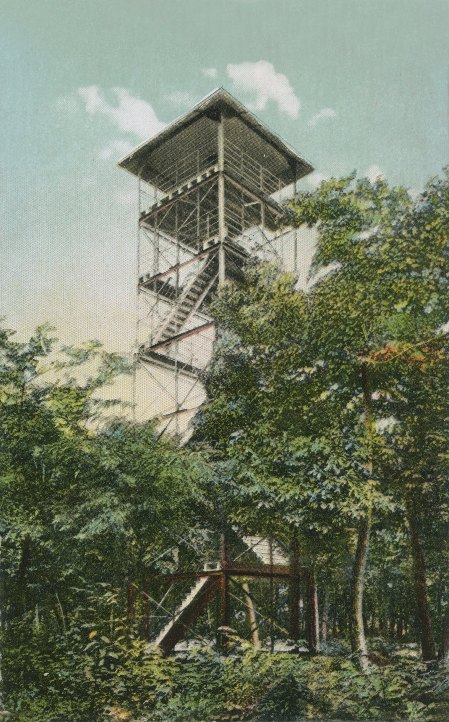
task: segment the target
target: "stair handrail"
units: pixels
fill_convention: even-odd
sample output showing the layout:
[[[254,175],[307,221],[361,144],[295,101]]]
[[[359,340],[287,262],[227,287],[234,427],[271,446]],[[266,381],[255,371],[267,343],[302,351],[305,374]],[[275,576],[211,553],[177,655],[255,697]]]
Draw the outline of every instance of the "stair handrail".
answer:
[[[158,334],[152,339],[151,344],[152,345],[160,341],[166,330],[175,316],[179,306],[181,305],[187,296],[190,290],[198,278],[202,275],[214,258],[217,252],[208,255],[197,273],[192,278],[189,283],[185,286],[183,291],[179,297],[160,328]]]

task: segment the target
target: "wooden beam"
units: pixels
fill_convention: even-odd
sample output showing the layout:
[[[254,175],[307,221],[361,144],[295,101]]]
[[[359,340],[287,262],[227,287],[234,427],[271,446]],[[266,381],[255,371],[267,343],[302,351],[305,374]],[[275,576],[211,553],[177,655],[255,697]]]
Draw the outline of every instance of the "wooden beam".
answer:
[[[263,565],[259,566],[239,565],[231,565],[225,569],[228,577],[268,578],[272,577],[275,579],[288,579],[290,575],[290,570],[289,566],[279,565]],[[178,581],[206,577],[220,577],[224,571],[220,568],[212,570],[201,570],[193,572],[184,572],[169,574],[153,575],[146,578],[150,580],[171,581]]]

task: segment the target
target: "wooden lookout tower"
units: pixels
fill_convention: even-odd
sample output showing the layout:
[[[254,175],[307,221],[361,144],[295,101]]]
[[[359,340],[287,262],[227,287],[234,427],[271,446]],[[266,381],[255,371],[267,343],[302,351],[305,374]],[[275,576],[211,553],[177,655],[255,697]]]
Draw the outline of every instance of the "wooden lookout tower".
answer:
[[[139,368],[149,376],[155,390],[148,417],[158,418],[163,431],[174,432],[184,442],[189,436],[189,421],[202,402],[201,372],[205,370],[212,356],[215,328],[207,307],[219,286],[228,280],[239,281],[246,262],[254,256],[276,258],[280,265],[298,271],[297,233],[287,226],[284,201],[295,192],[297,181],[312,170],[311,165],[264,125],[226,90],[218,89],[206,97],[191,110],[128,154],[118,165],[138,177],[139,187],[139,211],[137,359]],[[288,585],[291,577],[296,574],[289,551],[281,549],[275,540],[245,536],[244,530],[232,529],[233,545],[224,533],[214,563],[205,564],[196,557],[191,569],[176,559],[165,573],[155,575],[150,569],[149,588],[141,589],[146,605],[150,599],[166,617],[149,637],[166,653],[172,650],[214,597],[221,598],[221,612],[217,612],[216,621],[226,628],[231,620],[231,602],[230,581],[240,585],[244,603],[250,612],[253,641],[258,632],[253,601],[248,586],[248,578],[256,586],[268,579],[272,590],[275,579]],[[178,596],[170,591],[175,582],[184,586]],[[133,608],[134,596],[131,589],[128,608]],[[168,591],[161,589],[164,582],[171,585]]]
[[[280,223],[285,213],[281,202],[295,191],[297,181],[312,170],[311,166],[224,89],[218,89],[199,102],[194,108],[128,154],[118,165],[138,177],[139,184],[138,320],[137,351],[140,368],[150,376],[154,389],[148,416],[158,417],[165,428],[187,438],[189,421],[203,400],[200,373],[210,361],[214,338],[213,322],[208,313],[208,305],[219,285],[228,279],[238,279],[247,260],[253,255],[274,256],[282,261],[289,257],[296,265],[297,254],[293,232]]]

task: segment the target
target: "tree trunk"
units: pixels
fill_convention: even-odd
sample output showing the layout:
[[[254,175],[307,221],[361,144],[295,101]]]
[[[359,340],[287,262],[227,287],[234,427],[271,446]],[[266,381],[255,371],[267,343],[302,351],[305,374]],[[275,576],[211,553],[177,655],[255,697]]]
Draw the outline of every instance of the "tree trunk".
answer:
[[[14,585],[14,597],[11,606],[12,611],[11,616],[13,618],[23,615],[27,610],[27,586],[26,581],[28,569],[31,561],[31,539],[27,536],[24,538],[19,565]]]
[[[330,600],[329,593],[328,589],[325,589],[324,596],[322,615],[321,624],[321,640],[325,642],[328,637],[329,614]]]
[[[148,586],[147,581],[143,576],[142,582],[142,586],[143,592],[142,596],[143,602],[143,639],[149,642],[150,638],[150,613],[148,593]]]
[[[368,488],[368,501],[365,515],[359,522],[355,555],[353,567],[351,597],[351,617],[350,632],[352,652],[357,655],[362,670],[366,672],[369,670],[369,663],[363,615],[363,604],[365,573],[368,555],[370,534],[372,521],[373,493],[372,488]],[[374,422],[372,410],[372,392],[367,363],[363,363],[361,367],[361,382],[365,417],[364,421],[366,441],[366,471],[368,478],[368,483],[372,484],[373,466],[373,444]]]
[[[308,571],[307,578],[307,639],[311,653],[318,653],[320,648],[319,633],[319,619],[318,598],[315,574],[313,568]]]
[[[242,588],[244,592],[245,596],[245,601],[247,606],[251,637],[252,643],[255,649],[260,649],[261,645],[260,644],[259,631],[256,616],[255,608],[252,596],[250,595],[249,584],[246,579],[242,584]]]
[[[448,607],[443,618],[441,636],[440,647],[438,656],[440,660],[447,660],[449,653],[449,607]]]
[[[353,653],[357,655],[361,667],[364,671],[368,671],[369,666],[367,645],[366,640],[363,617],[363,600],[365,571],[369,546],[369,541],[372,513],[370,508],[366,515],[361,521],[359,526],[355,556],[353,568],[351,599],[351,648]]]
[[[290,546],[289,565],[290,569],[289,586],[289,636],[293,641],[297,641],[300,637],[300,568],[299,545],[297,535],[293,533]]]
[[[126,589],[127,591],[127,621],[129,625],[134,619],[134,606],[136,598],[137,593],[135,584],[134,584],[128,580]]]
[[[388,628],[388,633],[390,638],[393,639],[394,639],[395,633],[396,622],[394,618],[390,618]]]
[[[335,605],[333,610],[332,623],[332,638],[336,638],[337,636],[337,612],[336,603],[334,602]]]
[[[409,501],[407,504],[407,519],[410,531],[411,547],[413,561],[414,581],[418,617],[420,630],[422,655],[423,661],[431,661],[436,659],[436,650],[432,627],[428,597],[425,556],[420,535],[420,531],[418,518],[415,512],[413,502]]]

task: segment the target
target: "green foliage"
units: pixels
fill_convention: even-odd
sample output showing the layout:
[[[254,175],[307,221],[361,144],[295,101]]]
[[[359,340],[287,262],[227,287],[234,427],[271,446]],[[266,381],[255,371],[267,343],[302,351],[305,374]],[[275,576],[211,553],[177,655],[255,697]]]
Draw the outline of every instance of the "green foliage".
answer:
[[[363,519],[370,520],[374,509],[374,526],[366,522],[371,536],[371,564],[367,576],[367,610],[384,626],[384,617],[407,618],[416,631],[411,598],[414,592],[407,524],[413,523],[420,533],[412,550],[423,578],[426,555],[430,563],[429,586],[437,628],[442,628],[439,606],[447,603],[447,579],[443,572],[447,555],[448,441],[447,437],[449,364],[446,324],[449,317],[449,177],[432,180],[416,203],[403,188],[390,188],[385,181],[356,180],[354,176],[326,181],[316,191],[299,194],[290,205],[295,225],[309,225],[316,229],[317,242],[308,291],[297,291],[294,278],[269,266],[251,266],[242,285],[226,284],[213,308],[222,334],[207,380],[208,401],[198,419],[198,437],[212,446],[231,467],[235,485],[228,488],[230,518],[243,527],[287,541],[295,529],[304,562],[319,568],[325,584],[337,564],[341,581],[331,580],[343,598],[363,591],[363,571],[350,590],[351,560]],[[399,554],[402,562],[395,576],[391,570]]]
[[[32,664],[34,681],[20,697],[17,719],[21,722],[58,722],[65,720],[80,722],[104,720],[107,707],[123,710],[140,722],[181,722],[185,720],[204,722],[220,719],[253,719],[261,722],[302,719],[415,720],[436,720],[448,710],[447,685],[442,674],[406,661],[379,668],[366,678],[348,658],[330,657],[301,658],[294,655],[271,654],[244,650],[236,656],[223,657],[214,652],[199,649],[183,658],[169,659],[146,653],[142,643],[136,642],[130,646],[112,645],[107,638],[86,649],[82,647],[75,631],[71,637],[71,654],[64,653],[64,643],[51,644],[45,656],[40,656],[37,650],[43,646],[32,638],[28,649],[25,644],[20,653],[27,666]],[[113,655],[114,663],[99,664]]]
[[[213,362],[205,377],[208,400],[197,417],[194,444],[181,450],[158,436],[152,426],[110,417],[116,401],[101,401],[99,392],[130,366],[117,355],[106,353],[96,341],[56,353],[51,329],[41,326],[27,342],[18,342],[11,331],[0,328],[0,526],[2,559],[0,586],[3,698],[22,722],[104,722],[107,707],[141,722],[200,721],[231,718],[261,720],[325,719],[442,720],[448,717],[447,669],[420,663],[415,644],[420,634],[413,593],[421,594],[421,621],[426,614],[443,641],[449,625],[449,488],[448,405],[449,361],[446,324],[449,317],[449,176],[430,181],[417,202],[402,188],[391,188],[382,180],[330,179],[313,192],[300,194],[290,206],[295,224],[316,227],[317,245],[308,290],[298,291],[295,277],[269,265],[250,265],[241,285],[225,283],[212,309],[220,331]],[[243,642],[226,655],[204,648],[164,660],[143,642],[143,592],[148,577],[217,557],[217,541],[225,523],[236,540],[243,534],[273,536],[286,548],[293,541],[299,545],[303,596],[313,572],[317,581],[321,619],[332,636],[319,657],[256,652]],[[367,676],[348,653],[351,622],[348,598],[355,588],[352,572],[359,527],[374,512],[365,582],[364,615],[373,666]],[[188,583],[168,592],[169,607],[174,609]],[[243,613],[235,619],[239,634],[247,627]],[[277,598],[286,624],[286,595]],[[130,596],[136,592],[134,617]]]
[[[86,344],[82,349],[65,349],[61,358],[53,353],[53,341],[43,327],[27,343],[17,343],[10,331],[2,331],[0,353],[0,477],[1,511],[0,522],[2,557],[0,599],[3,626],[2,683],[4,700],[14,709],[31,709],[35,719],[58,719],[59,710],[85,721],[88,708],[91,720],[106,705],[105,690],[110,691],[110,676],[128,653],[127,646],[137,631],[126,617],[127,583],[139,588],[148,574],[170,569],[169,547],[182,546],[184,535],[195,540],[195,516],[201,517],[204,505],[197,486],[203,474],[201,461],[177,449],[170,441],[158,440],[154,428],[104,416],[93,432],[92,421],[99,422],[104,405],[97,393],[127,367],[118,356],[104,353],[97,343]]]

